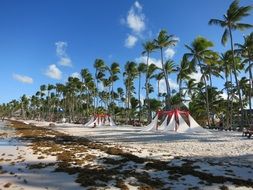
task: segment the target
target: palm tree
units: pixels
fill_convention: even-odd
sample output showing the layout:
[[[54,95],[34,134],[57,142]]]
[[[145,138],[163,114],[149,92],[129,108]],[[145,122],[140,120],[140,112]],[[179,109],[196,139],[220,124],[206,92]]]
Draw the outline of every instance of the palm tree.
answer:
[[[166,61],[164,67],[166,72],[164,73],[167,74],[167,80],[169,77],[170,74],[178,71],[178,69],[175,64],[174,61],[169,59],[169,60]],[[168,88],[171,95],[172,90],[171,92],[171,88],[170,85],[169,80],[167,81],[168,83]]]
[[[146,64],[146,70],[149,66],[149,64],[150,54],[155,51],[156,47],[153,41],[148,41],[144,43],[143,46],[144,52],[143,50],[142,55],[147,55]],[[145,88],[146,92],[146,100],[148,105],[146,106],[149,107],[150,107],[149,102],[149,92],[148,87],[149,81],[148,72],[146,72]],[[152,118],[151,117],[151,112],[148,112],[148,122],[150,122]]]
[[[44,97],[45,93],[44,93],[46,90],[46,85],[41,85],[40,88],[40,100],[42,107],[42,111],[41,109],[42,113],[41,115],[44,119],[45,113],[45,106],[43,105],[44,103],[43,95]]]
[[[103,76],[103,72],[105,69],[106,68],[105,65],[104,61],[101,59],[96,59],[94,64],[95,72],[96,85],[96,89],[98,89],[98,84],[99,80],[101,80]],[[96,107],[98,104],[98,96],[95,101],[95,103],[94,107]]]
[[[245,37],[244,35],[244,44],[242,44],[236,43],[235,46],[237,46],[238,49],[236,50],[235,51],[240,53],[241,55],[244,59],[243,63],[248,63],[248,65],[245,71],[249,73],[249,79],[250,84],[249,89],[249,94],[252,94],[253,84],[253,76],[252,72],[253,62],[253,32],[251,32],[251,34]],[[251,113],[252,107],[251,95],[250,97],[249,95],[249,103],[250,113]],[[251,117],[251,115],[250,114],[250,119]]]
[[[161,58],[162,69],[163,69],[165,79],[166,89],[167,94],[166,97],[166,109],[170,109],[170,105],[169,101],[171,96],[170,88],[169,87],[168,74],[165,67],[164,62],[164,57],[163,52],[164,48],[171,47],[171,46],[175,46],[177,44],[178,40],[177,41],[173,35],[168,35],[166,30],[161,30],[159,33],[158,37],[155,40],[155,42],[156,48],[160,50]]]
[[[189,63],[188,63],[186,59],[182,59],[181,64],[180,62],[179,72],[177,76],[177,82],[179,85],[179,93],[181,100],[182,98],[183,93],[182,90],[183,90],[182,85],[184,80],[190,80],[189,73],[190,75],[190,70],[188,68]]]
[[[137,68],[138,72],[139,77],[138,75],[139,80],[138,87],[138,94],[139,110],[139,124],[141,121],[141,108],[142,110],[141,101],[141,74],[146,72],[146,69],[147,67],[145,63],[140,63]]]
[[[157,73],[155,76],[156,81],[157,79],[157,84],[158,90],[157,88],[158,92],[157,90],[158,94],[158,98],[160,101],[160,95],[161,97],[160,90],[160,82],[164,77],[164,73],[162,72]]]
[[[183,60],[184,59],[188,60],[189,64],[189,69],[192,71],[196,71],[198,66],[202,75],[202,77],[201,77],[203,81],[205,86],[206,96],[206,110],[208,126],[210,126],[209,115],[209,110],[210,112],[209,105],[208,88],[207,84],[207,80],[206,76],[204,72],[203,66],[204,66],[203,62],[207,60],[213,53],[209,48],[213,46],[213,43],[202,37],[198,37],[192,42],[191,46],[185,45],[185,46],[189,51],[189,53],[186,53],[185,52]]]
[[[236,0],[232,2],[227,11],[223,16],[223,20],[217,19],[212,19],[209,21],[209,25],[217,25],[223,28],[225,28],[221,41],[223,45],[225,45],[228,39],[229,36],[230,40],[230,44],[232,53],[232,68],[236,84],[238,96],[239,96],[240,107],[243,114],[243,109],[244,109],[242,101],[241,92],[239,86],[238,78],[235,65],[234,45],[232,33],[233,30],[241,30],[247,29],[253,27],[253,25],[248,24],[239,22],[243,19],[243,18],[250,15],[249,13],[252,8],[252,6],[239,6],[239,0]],[[243,125],[244,121],[244,117],[241,117],[241,125]]]
[[[50,120],[52,116],[50,114],[50,110],[51,106],[50,101],[50,94],[51,90],[55,89],[55,86],[51,84],[48,84],[47,87],[47,107],[48,111],[47,109],[48,116],[46,117]]]
[[[230,62],[231,64],[232,55],[231,51],[228,51],[223,54],[221,54],[220,59],[221,65],[221,69],[224,73],[225,79],[225,86],[224,84],[227,93],[227,97],[226,104],[227,102],[226,117],[226,127],[228,128],[231,126],[233,118],[233,103],[232,99],[230,102],[230,96],[232,97],[231,93],[232,87],[232,75],[231,70],[232,70],[231,66]],[[230,77],[230,82],[229,80]]]
[[[114,81],[115,83],[118,79],[119,80],[118,74],[120,73],[120,67],[118,63],[115,62],[111,64],[110,68],[108,68],[108,70],[110,74],[109,80],[111,84],[111,88],[112,86],[111,90],[110,95],[111,93],[111,100],[110,102],[113,106],[112,105],[112,109],[114,105],[114,98],[115,100],[114,93],[115,95],[114,88]],[[114,114],[114,110],[113,108],[112,110],[113,116]]]
[[[27,115],[29,102],[29,98],[25,95],[24,94],[21,98],[20,102],[21,104],[21,111],[22,119],[26,119]]]
[[[130,114],[130,101],[135,88],[134,87],[134,80],[137,76],[138,75],[137,64],[134,62],[130,62],[128,61],[125,66],[125,73],[124,71],[123,75],[125,79],[124,80],[126,88],[126,98],[127,104],[128,116],[129,122],[131,121]]]

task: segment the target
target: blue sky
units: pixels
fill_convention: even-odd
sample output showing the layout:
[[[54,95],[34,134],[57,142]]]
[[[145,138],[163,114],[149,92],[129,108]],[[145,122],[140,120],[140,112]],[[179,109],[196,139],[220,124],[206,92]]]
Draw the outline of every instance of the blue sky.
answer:
[[[130,1],[110,0],[106,1],[98,0],[52,0],[0,0],[0,61],[1,65],[0,78],[0,103],[11,101],[13,99],[17,99],[23,94],[31,95],[36,93],[41,84],[56,83],[64,83],[68,77],[74,73],[79,72],[83,68],[89,68],[93,74],[94,71],[92,66],[96,58],[102,58],[108,65],[115,61],[122,66],[129,60],[141,61],[142,44],[145,40],[152,39],[156,36],[160,29],[166,29],[169,34],[173,34],[178,37],[180,41],[176,47],[167,51],[167,55],[172,57],[178,65],[182,56],[185,52],[184,44],[190,44],[194,38],[200,35],[206,37],[214,42],[216,51],[223,51],[229,48],[220,46],[220,40],[223,30],[216,26],[208,26],[208,22],[210,18],[221,18],[232,1],[230,0],[169,0],[150,0]],[[242,42],[242,34],[247,34],[251,31],[234,32],[236,42]],[[155,53],[151,56],[155,62],[159,65],[159,54]],[[242,0],[240,4],[245,5],[253,4],[251,0]],[[243,21],[253,24],[253,14]],[[174,74],[170,80],[175,80]]]

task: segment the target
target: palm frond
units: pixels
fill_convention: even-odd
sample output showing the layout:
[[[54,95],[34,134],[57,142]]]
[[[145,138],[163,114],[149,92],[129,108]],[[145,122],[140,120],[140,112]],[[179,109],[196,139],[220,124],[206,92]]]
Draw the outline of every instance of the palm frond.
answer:
[[[253,26],[253,25],[244,23],[237,23],[235,27],[237,29],[238,29],[242,31],[246,29],[252,28]]]
[[[215,19],[210,19],[208,23],[210,25],[218,25],[219,26],[224,27],[225,22],[223,20]]]
[[[229,34],[229,30],[226,28],[222,36],[221,41],[222,44],[225,45],[227,41]]]

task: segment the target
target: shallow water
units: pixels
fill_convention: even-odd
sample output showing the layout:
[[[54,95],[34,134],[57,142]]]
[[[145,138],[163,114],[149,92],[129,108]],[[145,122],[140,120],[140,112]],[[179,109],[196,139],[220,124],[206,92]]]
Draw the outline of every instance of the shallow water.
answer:
[[[0,136],[0,146],[16,145],[17,144],[17,140],[15,138],[14,139],[12,134],[16,131],[15,130],[7,125],[7,122],[2,122],[1,120],[0,125],[0,133],[6,133],[6,135]]]

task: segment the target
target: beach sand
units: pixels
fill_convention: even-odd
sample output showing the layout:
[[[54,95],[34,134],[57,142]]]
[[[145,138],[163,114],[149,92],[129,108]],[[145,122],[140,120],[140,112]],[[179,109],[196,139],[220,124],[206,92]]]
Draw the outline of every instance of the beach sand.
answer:
[[[12,138],[13,142],[6,143],[7,137],[1,136],[5,141],[5,145],[1,145],[0,150],[2,171],[8,171],[0,175],[0,188],[4,188],[6,184],[10,183],[13,189],[88,189],[94,187],[98,189],[184,189],[192,188],[199,189],[253,189],[253,140],[242,137],[240,132],[216,131],[211,131],[211,134],[183,134],[152,132],[142,132],[141,128],[129,126],[88,128],[82,125],[55,123],[55,127],[49,127],[50,122],[22,121],[27,124],[31,123],[41,130],[40,126],[43,126],[43,132],[38,133],[33,125],[31,128],[34,134],[30,136],[25,133],[17,133],[17,130],[9,130],[7,136],[13,137],[18,136],[23,137],[16,142],[16,138]],[[43,167],[37,167],[40,162]],[[42,142],[37,139],[43,138]],[[29,167],[30,164],[35,167]],[[57,169],[57,173],[53,172]]]

